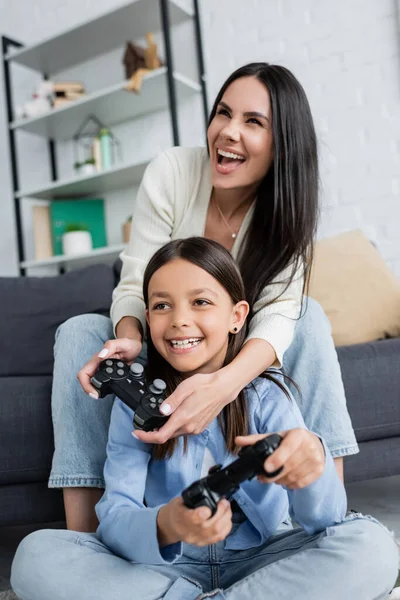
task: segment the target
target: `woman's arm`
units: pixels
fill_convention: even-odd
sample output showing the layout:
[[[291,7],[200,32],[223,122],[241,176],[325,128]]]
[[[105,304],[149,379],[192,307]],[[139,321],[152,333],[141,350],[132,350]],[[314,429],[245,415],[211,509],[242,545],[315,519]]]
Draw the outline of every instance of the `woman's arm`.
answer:
[[[153,254],[162,246],[170,241],[175,218],[174,212],[175,192],[175,185],[174,174],[177,168],[171,161],[174,155],[167,151],[160,154],[148,165],[138,192],[133,213],[129,244],[126,250],[121,253],[122,267],[120,281],[114,291],[110,313],[117,336],[116,327],[124,317],[135,317],[141,324],[142,330],[145,330],[145,311],[142,288],[144,271],[148,262]]]

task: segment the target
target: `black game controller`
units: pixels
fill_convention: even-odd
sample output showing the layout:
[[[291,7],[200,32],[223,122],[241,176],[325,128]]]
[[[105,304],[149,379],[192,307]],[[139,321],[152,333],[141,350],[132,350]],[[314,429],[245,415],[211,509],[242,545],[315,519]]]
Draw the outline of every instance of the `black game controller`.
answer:
[[[139,363],[134,363],[129,366],[124,362],[118,359],[108,359],[101,362],[99,369],[91,379],[92,384],[98,392],[100,398],[113,393],[134,411],[133,428],[148,431],[160,428],[170,418],[159,413],[159,407],[165,399],[166,383],[160,379],[155,379],[149,386],[146,380],[143,366]]]
[[[217,510],[218,501],[222,498],[229,498],[238,490],[241,483],[258,475],[262,475],[273,478],[282,471],[283,466],[274,472],[268,473],[263,468],[264,461],[276,450],[282,441],[282,437],[278,434],[273,434],[252,445],[242,448],[239,453],[239,458],[224,468],[219,464],[212,466],[207,476],[193,483],[182,492],[182,496],[185,506],[189,508],[196,508],[202,506],[210,507],[213,516]]]

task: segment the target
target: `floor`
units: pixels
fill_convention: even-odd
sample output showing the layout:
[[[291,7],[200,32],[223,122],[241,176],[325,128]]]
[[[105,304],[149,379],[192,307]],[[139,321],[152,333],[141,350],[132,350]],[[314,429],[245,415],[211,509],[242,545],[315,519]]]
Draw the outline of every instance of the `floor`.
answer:
[[[387,526],[389,530],[393,531],[400,546],[400,476],[391,477],[349,484],[347,486],[349,508],[367,514],[371,514]],[[1,592],[9,589],[9,575],[13,554],[20,539],[34,529],[33,527],[14,527],[0,529],[0,595],[0,600],[6,600],[8,595]],[[50,528],[61,524],[49,524]]]

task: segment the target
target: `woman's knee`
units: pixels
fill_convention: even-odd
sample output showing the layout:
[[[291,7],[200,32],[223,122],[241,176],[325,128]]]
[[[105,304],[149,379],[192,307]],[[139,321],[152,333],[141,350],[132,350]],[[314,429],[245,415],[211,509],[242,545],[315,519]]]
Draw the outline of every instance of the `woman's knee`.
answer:
[[[59,326],[56,331],[56,339],[63,337],[68,338],[72,337],[73,338],[87,334],[88,335],[97,335],[102,338],[105,332],[112,333],[112,324],[110,319],[102,315],[89,313],[87,314],[78,315],[68,319]]]
[[[54,351],[56,357],[60,353],[68,355],[70,353],[79,354],[79,347],[90,353],[90,356],[98,350],[100,350],[105,341],[113,337],[113,329],[111,320],[103,315],[93,314],[85,314],[72,317],[60,325],[56,331]]]
[[[304,299],[300,317],[296,325],[297,333],[305,337],[310,335],[315,338],[318,338],[321,334],[321,332],[331,335],[331,325],[321,305],[317,301],[307,295]]]

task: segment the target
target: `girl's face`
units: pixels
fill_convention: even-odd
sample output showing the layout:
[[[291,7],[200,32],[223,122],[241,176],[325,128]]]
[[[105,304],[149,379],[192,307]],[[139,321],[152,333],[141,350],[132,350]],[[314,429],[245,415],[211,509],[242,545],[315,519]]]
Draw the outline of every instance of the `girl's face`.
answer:
[[[211,373],[221,368],[225,358],[228,342],[228,334],[235,326],[239,332],[245,321],[248,311],[248,304],[244,301],[234,305],[228,293],[222,285],[203,269],[183,259],[176,259],[159,268],[150,279],[148,293],[148,308],[146,316],[154,346],[167,362],[186,377],[198,373]]]
[[[269,93],[264,85],[255,78],[250,76],[237,79],[227,88],[219,104],[215,115],[208,129],[207,136],[210,155],[212,180],[213,187],[226,189],[241,188],[256,189],[268,171],[273,161],[272,117]]]

